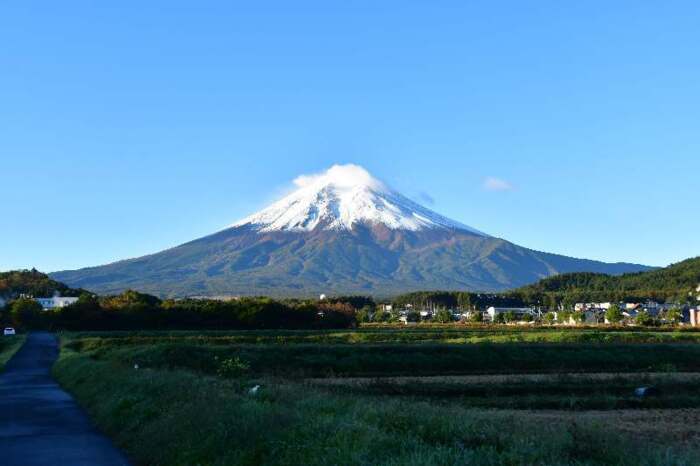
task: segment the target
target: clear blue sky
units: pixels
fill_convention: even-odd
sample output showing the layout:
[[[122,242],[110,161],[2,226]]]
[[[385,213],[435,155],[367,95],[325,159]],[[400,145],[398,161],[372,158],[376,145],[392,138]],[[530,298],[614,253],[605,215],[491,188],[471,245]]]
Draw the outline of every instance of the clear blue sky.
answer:
[[[481,230],[528,247],[580,257],[663,265],[700,253],[700,2],[646,1],[528,2],[400,1],[114,2],[9,0],[0,4],[0,195],[3,203],[0,230],[0,270],[32,266],[48,271],[92,265],[154,252],[220,229],[270,202],[298,174],[318,172],[335,163],[357,163],[399,190],[439,212]]]

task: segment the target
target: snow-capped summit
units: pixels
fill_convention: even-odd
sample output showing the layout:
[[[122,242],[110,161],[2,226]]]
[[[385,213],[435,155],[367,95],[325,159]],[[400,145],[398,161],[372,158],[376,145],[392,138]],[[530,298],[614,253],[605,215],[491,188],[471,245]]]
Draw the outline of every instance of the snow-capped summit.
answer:
[[[250,225],[260,232],[281,231],[310,231],[319,228],[327,230],[351,230],[355,224],[381,224],[393,230],[406,230],[415,231],[434,228],[462,230],[476,234],[486,236],[477,230],[442,216],[412,201],[384,184],[359,165],[335,165],[321,174],[300,176],[294,182],[298,189],[284,198],[261,211],[250,216],[236,223],[234,227]]]

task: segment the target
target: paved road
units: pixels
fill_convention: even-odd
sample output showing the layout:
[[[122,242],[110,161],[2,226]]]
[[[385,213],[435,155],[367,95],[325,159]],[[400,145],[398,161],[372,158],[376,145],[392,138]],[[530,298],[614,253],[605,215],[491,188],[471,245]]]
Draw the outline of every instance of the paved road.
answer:
[[[27,337],[27,341],[6,366],[5,372],[0,375],[0,464],[4,466],[60,466],[128,466],[128,462],[106,437],[97,432],[87,417],[70,395],[60,388],[50,375],[50,369],[58,354],[57,340],[53,335],[46,333],[32,333]]]

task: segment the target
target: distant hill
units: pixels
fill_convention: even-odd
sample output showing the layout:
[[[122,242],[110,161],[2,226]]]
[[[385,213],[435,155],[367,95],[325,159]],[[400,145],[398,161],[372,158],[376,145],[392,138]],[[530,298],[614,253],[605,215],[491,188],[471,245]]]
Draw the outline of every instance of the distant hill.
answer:
[[[360,166],[334,166],[324,174],[298,181],[299,189],[276,203],[218,233],[151,255],[79,270],[55,272],[51,276],[72,286],[83,287],[103,294],[118,293],[129,288],[163,297],[234,295],[267,295],[277,297],[306,297],[321,294],[356,294],[386,297],[405,292],[429,289],[503,291],[561,273],[585,271],[618,274],[650,269],[643,265],[623,263],[614,264],[569,257],[532,250],[492,236],[441,215],[417,204],[374,178]]]
[[[669,266],[665,268],[636,273],[631,273],[615,276],[597,273],[582,272],[562,274],[543,279],[534,284],[519,288],[513,292],[525,295],[531,295],[553,293],[563,295],[574,295],[582,297],[589,297],[592,301],[598,298],[606,300],[614,297],[653,297],[663,299],[682,299],[690,293],[695,291],[700,283],[700,257],[695,257]]]
[[[23,294],[35,296],[53,296],[56,292],[63,296],[79,296],[84,290],[71,288],[63,283],[52,279],[47,275],[33,269],[31,270],[21,270],[4,272],[0,272],[0,297],[7,299],[11,299]]]
[[[551,310],[563,303],[567,308],[578,302],[639,301],[650,299],[679,302],[692,302],[700,293],[696,291],[700,283],[700,257],[683,261],[665,268],[639,273],[630,273],[616,276],[599,273],[583,272],[562,274],[543,279],[530,285],[498,293],[479,293],[463,291],[424,291],[408,293],[395,296],[392,301],[395,306],[400,307],[410,304],[421,307],[469,308],[473,306],[483,309],[489,306],[542,306]]]

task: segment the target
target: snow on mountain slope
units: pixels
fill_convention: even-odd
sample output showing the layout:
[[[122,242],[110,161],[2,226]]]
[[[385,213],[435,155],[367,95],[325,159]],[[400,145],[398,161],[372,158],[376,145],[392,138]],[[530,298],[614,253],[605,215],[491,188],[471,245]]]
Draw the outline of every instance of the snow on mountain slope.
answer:
[[[322,174],[297,178],[294,182],[298,187],[296,191],[261,211],[235,223],[233,227],[251,225],[259,232],[284,231],[310,231],[320,228],[326,230],[351,230],[356,223],[371,224],[381,224],[393,230],[403,230],[416,231],[435,228],[461,230],[483,236],[488,236],[477,230],[447,218],[419,205],[393,190],[372,176],[362,166],[350,165],[335,165]]]

